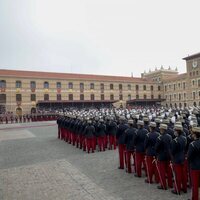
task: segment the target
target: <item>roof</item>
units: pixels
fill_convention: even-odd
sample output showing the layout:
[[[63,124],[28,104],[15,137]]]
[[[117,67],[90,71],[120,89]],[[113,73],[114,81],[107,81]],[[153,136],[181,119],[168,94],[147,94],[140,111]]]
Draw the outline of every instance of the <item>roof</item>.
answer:
[[[186,57],[182,59],[185,60],[187,60],[185,61],[193,59],[198,58],[200,57],[200,52],[195,54],[194,54]]]
[[[46,101],[44,100],[40,100],[36,103],[39,104],[49,104],[53,103],[51,104],[57,103],[55,104],[70,103],[114,103],[118,101],[114,100],[59,100],[61,101],[53,100]]]
[[[51,79],[58,79],[81,80],[85,80],[104,81],[108,81],[131,82],[139,82],[143,83],[144,82],[153,83],[153,81],[149,79],[146,78],[134,77],[117,76],[103,75],[84,74],[66,73],[49,72],[31,71],[13,70],[0,69],[0,76],[3,77],[11,77],[28,78],[32,78]]]
[[[184,79],[188,78],[187,77],[187,73],[184,73],[180,74],[176,76],[171,77],[164,80],[164,82],[170,83],[168,82],[170,81],[178,81]]]

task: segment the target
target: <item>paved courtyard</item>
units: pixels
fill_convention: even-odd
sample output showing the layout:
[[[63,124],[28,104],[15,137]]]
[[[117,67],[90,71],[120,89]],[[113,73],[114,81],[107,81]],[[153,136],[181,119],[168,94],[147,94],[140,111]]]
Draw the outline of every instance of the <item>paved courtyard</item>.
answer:
[[[131,174],[127,174],[122,170],[118,170],[118,156],[117,151],[98,152],[94,154],[88,154],[62,141],[57,139],[57,127],[55,122],[35,122],[27,124],[0,125],[0,199],[7,200],[39,200],[44,199],[65,200],[147,200],[188,199],[191,194],[184,194],[180,196],[172,195],[170,191],[161,191],[155,188],[158,185],[149,185],[144,183],[144,178],[136,178]]]

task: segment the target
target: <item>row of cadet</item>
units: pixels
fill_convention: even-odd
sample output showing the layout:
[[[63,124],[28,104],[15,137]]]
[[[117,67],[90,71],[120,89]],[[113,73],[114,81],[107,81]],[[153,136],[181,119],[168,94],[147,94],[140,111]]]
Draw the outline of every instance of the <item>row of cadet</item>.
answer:
[[[192,187],[192,199],[197,200],[198,198],[198,180],[200,177],[200,129],[197,125],[198,118],[190,112],[186,114],[183,112],[178,118],[176,112],[170,112],[170,117],[165,114],[162,119],[157,115],[151,119],[144,113],[138,112],[139,117],[136,117],[135,113],[127,118],[127,113],[120,116],[119,113],[114,112],[112,115],[103,113],[99,113],[99,111],[87,111],[88,115],[86,116],[81,115],[81,113],[77,111],[73,113],[65,113],[65,116],[60,116],[57,121],[58,127],[58,138],[62,139],[88,152],[94,152],[97,146],[99,151],[104,151],[107,147],[110,149],[114,148],[115,149],[118,144],[120,169],[124,169],[126,166],[126,171],[130,173],[134,172],[136,177],[142,177],[142,169],[144,169],[144,174],[148,178],[144,181],[150,184],[154,182],[159,184],[158,188],[165,190],[169,188],[173,188],[172,193],[180,195],[182,192],[186,193],[188,189],[188,186]],[[176,121],[172,121],[173,117],[175,117]]]
[[[50,121],[57,120],[58,116],[58,114],[34,114],[20,115],[6,114],[2,115],[4,114],[0,115],[0,124],[17,123],[35,122],[40,121]]]
[[[135,121],[131,120],[126,121],[123,116],[118,127],[117,138],[119,154],[119,162],[120,164],[119,169],[126,169],[126,172],[130,173],[134,173],[136,177],[146,176],[145,182],[149,184],[156,183],[158,189],[166,190],[169,188],[173,188],[171,192],[174,194],[181,195],[181,192],[187,193],[188,187],[192,187],[192,200],[198,200],[199,196],[198,191],[200,175],[200,128],[194,123],[188,127],[186,121],[177,122],[174,124],[170,123],[169,120],[165,120],[161,123],[151,121],[151,122],[146,123],[142,120]]]
[[[57,123],[59,128],[58,129],[58,138],[63,140],[85,151],[94,153],[96,149],[97,150],[100,151],[104,151],[108,148],[109,150],[114,149],[116,149],[116,134],[118,129],[117,127],[117,123],[109,118],[104,122],[104,120],[97,117],[93,120],[89,119],[84,120],[78,117],[77,119],[75,116],[64,116],[66,117],[62,117],[58,118]]]

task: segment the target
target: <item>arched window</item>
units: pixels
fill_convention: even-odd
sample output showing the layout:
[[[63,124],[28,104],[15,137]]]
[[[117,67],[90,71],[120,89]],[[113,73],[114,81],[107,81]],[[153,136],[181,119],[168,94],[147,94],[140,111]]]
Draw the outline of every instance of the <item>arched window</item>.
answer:
[[[159,93],[158,98],[159,99],[161,99],[161,95]]]
[[[119,100],[123,100],[123,95],[121,93],[119,96]]]
[[[73,94],[69,94],[69,96],[68,97],[70,101],[73,101]]]
[[[145,95],[144,93],[144,99],[148,98],[147,97],[146,93]]]
[[[44,94],[44,101],[49,101],[49,94]]]
[[[112,100],[114,100],[114,95],[112,93],[110,96],[110,100],[114,101]]]
[[[119,84],[119,90],[122,90],[123,88],[122,84]]]
[[[0,87],[1,89],[6,88],[6,81],[4,80],[0,80]]]
[[[131,86],[132,85],[128,84],[128,90],[131,90]]]
[[[104,101],[105,99],[105,98],[104,94],[101,94],[101,100]]]
[[[114,85],[112,84],[110,84],[110,90],[113,90],[114,89]]]
[[[48,89],[49,87],[49,82],[45,81],[44,84],[44,89]]]
[[[32,89],[36,89],[36,82],[35,81],[31,81],[30,84],[30,88]]]
[[[80,94],[80,100],[83,101],[84,99],[84,94]]]
[[[70,89],[73,89],[73,83],[71,81],[68,85],[69,90]]]
[[[128,99],[130,102],[131,98],[131,94],[128,95]]]
[[[84,90],[84,83],[80,83],[80,91],[83,92]]]
[[[61,82],[57,82],[57,83],[56,86],[57,84],[57,89],[61,89]]]
[[[146,85],[143,85],[143,90],[146,91]]]
[[[136,85],[136,91],[140,90],[139,89],[139,85]]]
[[[162,90],[161,89],[160,85],[159,87],[158,85],[158,91]]]
[[[153,85],[151,85],[151,91],[155,90],[154,89]]]
[[[94,101],[95,99],[95,95],[93,94],[91,94],[91,100]]]
[[[94,87],[94,83],[90,83],[90,89],[92,89],[93,90],[95,86]]]
[[[21,88],[22,86],[22,85],[21,81],[16,81],[16,88]]]

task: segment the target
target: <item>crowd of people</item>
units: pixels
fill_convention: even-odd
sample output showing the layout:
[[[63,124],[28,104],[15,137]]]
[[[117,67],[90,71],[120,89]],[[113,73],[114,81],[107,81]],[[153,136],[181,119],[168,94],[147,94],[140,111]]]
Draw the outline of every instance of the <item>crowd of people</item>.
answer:
[[[200,122],[199,114],[200,112],[198,108],[172,109],[162,108],[140,108],[128,110],[129,109],[74,109],[61,113],[57,120],[58,128],[58,138],[72,144],[78,148],[82,149],[88,153],[98,151],[104,151],[107,149],[115,149],[118,145],[119,159],[119,169],[124,169],[128,173],[134,173],[136,177],[146,177],[145,182],[149,184],[156,183],[158,189],[166,190],[172,187],[172,193],[180,196],[182,192],[187,193],[188,187],[192,187],[192,200],[198,200],[199,196],[198,191],[200,175]]]

